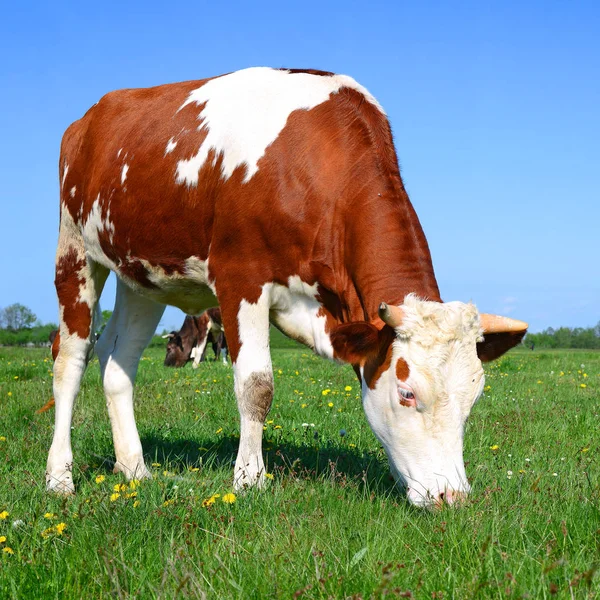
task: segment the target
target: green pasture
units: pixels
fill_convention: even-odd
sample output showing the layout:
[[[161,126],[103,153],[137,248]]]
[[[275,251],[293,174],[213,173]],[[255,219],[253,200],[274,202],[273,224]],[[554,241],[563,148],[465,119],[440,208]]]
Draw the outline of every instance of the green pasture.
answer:
[[[44,493],[44,470],[53,427],[53,412],[35,413],[51,397],[52,365],[48,349],[0,349],[0,598],[458,598],[595,598],[600,593],[600,353],[589,351],[515,351],[487,367],[486,393],[474,408],[467,427],[465,457],[474,492],[465,506],[434,511],[411,508],[390,480],[386,460],[363,415],[357,381],[351,368],[331,364],[292,344],[274,349],[275,399],[264,434],[268,477],[267,489],[232,496],[231,480],[238,439],[238,420],[230,369],[219,362],[176,370],[162,367],[163,350],[151,347],[142,358],[135,397],[138,426],[153,479],[131,486],[112,472],[113,449],[96,360],[88,368],[76,406],[73,428],[76,495],[65,499]]]

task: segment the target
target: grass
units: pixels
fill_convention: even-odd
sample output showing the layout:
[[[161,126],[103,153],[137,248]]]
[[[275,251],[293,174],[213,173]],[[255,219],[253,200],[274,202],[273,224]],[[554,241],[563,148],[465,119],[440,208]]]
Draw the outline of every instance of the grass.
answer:
[[[264,491],[251,491],[228,503],[222,501],[230,491],[238,437],[238,421],[230,369],[219,363],[203,363],[197,371],[164,369],[162,349],[149,349],[141,361],[135,401],[140,436],[155,478],[134,489],[112,472],[113,448],[95,359],[87,371],[75,410],[73,438],[77,495],[65,499],[45,494],[43,483],[45,464],[53,427],[53,412],[34,414],[51,396],[51,363],[48,350],[0,348],[0,541],[0,589],[7,598],[382,598],[594,598],[600,591],[600,489],[599,485],[600,353],[578,351],[514,352],[487,367],[486,395],[473,409],[466,435],[465,457],[474,492],[465,506],[433,512],[412,508],[392,486],[385,457],[363,417],[358,384],[351,369],[331,364],[292,346],[273,350],[276,395],[265,433],[266,463],[272,478]]]

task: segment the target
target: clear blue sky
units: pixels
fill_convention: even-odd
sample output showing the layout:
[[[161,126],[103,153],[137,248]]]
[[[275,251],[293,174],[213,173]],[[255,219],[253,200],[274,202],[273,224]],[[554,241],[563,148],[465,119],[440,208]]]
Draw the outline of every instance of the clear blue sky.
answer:
[[[200,78],[256,65],[320,68],[352,75],[378,98],[390,117],[405,183],[429,241],[443,299],[476,301],[481,311],[504,313],[529,321],[533,332],[549,326],[592,326],[600,319],[600,1],[466,2],[308,2],[187,2],[7,3],[0,26],[0,213],[2,218],[0,308],[17,301],[30,306],[43,322],[57,320],[53,267],[58,224],[58,155],[64,129],[109,90]],[[160,326],[179,326],[181,312],[169,308]],[[104,291],[102,308],[113,308],[114,282]]]

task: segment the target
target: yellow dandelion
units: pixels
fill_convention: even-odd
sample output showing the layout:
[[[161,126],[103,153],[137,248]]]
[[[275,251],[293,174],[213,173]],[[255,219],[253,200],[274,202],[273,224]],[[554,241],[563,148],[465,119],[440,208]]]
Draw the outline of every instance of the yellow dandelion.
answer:
[[[5,537],[7,536],[0,536],[0,543],[5,543],[7,538]]]
[[[328,405],[328,407],[332,408],[334,405],[334,403],[333,402],[329,402]]]
[[[204,507],[208,507],[215,503],[215,499],[216,500],[215,496],[210,496],[212,497],[207,498],[202,501],[202,506]]]
[[[132,490],[134,490],[140,486],[140,481],[136,479],[134,479],[129,482],[129,488]]]
[[[10,390],[7,395],[10,396],[12,396],[12,392]]]
[[[116,492],[110,496],[110,501],[113,502],[117,500],[120,496],[120,493]]]
[[[491,446],[490,445],[490,450],[495,451],[499,449],[499,445],[495,444]]]
[[[585,453],[589,451],[589,447],[585,447],[580,451],[583,453]],[[1,517],[1,513],[0,515]]]
[[[322,390],[322,392],[321,392],[323,396],[327,396],[331,391],[328,387],[327,389]]]
[[[265,477],[268,479],[273,480],[274,478],[273,474],[269,473],[265,473]]]
[[[55,529],[58,534],[58,535],[62,535],[64,531],[67,526],[66,523],[62,522],[55,526]]]
[[[222,433],[223,429],[222,427],[218,429],[217,429],[215,433],[218,434]]]
[[[5,442],[7,438],[4,436],[0,436],[0,442]]]
[[[41,536],[45,539],[47,539],[49,536],[54,530],[53,526],[41,532]]]
[[[484,387],[484,391],[489,391],[491,390],[491,386],[489,385],[488,385]]]
[[[278,425],[274,426],[274,429],[282,429],[282,426]]]
[[[128,487],[124,484],[116,484],[113,486],[113,490],[116,492],[121,492],[126,490],[127,488]]]
[[[137,497],[138,493],[137,491],[135,491],[125,494],[125,498],[128,499],[132,498]]]
[[[236,501],[236,497],[235,494],[231,493],[227,493],[229,494],[225,494],[222,499],[223,502],[228,504],[232,504]]]
[[[189,470],[191,472],[198,472],[199,470],[199,468],[197,467],[190,467]]]
[[[6,554],[9,555],[13,555],[14,553],[14,551],[9,547],[4,547],[2,551]]]
[[[580,388],[585,388],[588,386],[584,383],[581,383],[580,386]]]
[[[48,519],[52,519],[56,517],[57,516],[53,513],[48,512],[44,514],[44,518]]]
[[[352,386],[348,385],[347,386],[346,385],[344,389],[347,393],[348,392],[352,391]]]
[[[160,467],[162,463],[154,462],[150,464],[152,465],[150,466],[155,467]]]
[[[1,520],[5,520],[9,515],[10,513],[8,511],[4,510],[5,511],[0,512],[0,518]]]
[[[95,477],[95,482],[98,484],[102,483],[105,479],[105,476],[103,475],[99,475]]]
[[[133,507],[136,508],[140,505],[140,501],[138,500],[137,500],[133,503]]]
[[[305,403],[304,402],[301,406],[301,408],[306,408],[308,405]]]
[[[18,380],[19,378],[19,376],[14,376],[14,380]]]
[[[174,499],[170,499],[163,502],[163,507],[168,507],[170,505],[174,504],[175,500]]]

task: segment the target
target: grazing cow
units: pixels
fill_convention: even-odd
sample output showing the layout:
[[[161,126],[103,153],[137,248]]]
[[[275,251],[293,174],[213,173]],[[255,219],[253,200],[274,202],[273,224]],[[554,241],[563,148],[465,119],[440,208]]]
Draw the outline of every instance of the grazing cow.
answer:
[[[182,367],[191,360],[193,368],[197,368],[199,363],[205,359],[208,342],[212,345],[216,361],[221,356],[223,362],[227,365],[227,345],[222,324],[220,308],[210,308],[198,317],[186,316],[181,329],[177,332],[173,331],[163,337],[168,339],[164,366]]]
[[[463,458],[463,425],[485,384],[482,362],[494,359],[522,340],[527,323],[479,313],[473,304],[441,301],[426,239],[401,179],[389,123],[382,107],[367,90],[350,77],[320,71],[252,68],[209,79],[109,93],[66,130],[62,143],[59,170],[61,212],[55,279],[60,308],[60,349],[54,368],[56,424],[47,466],[47,489],[73,493],[71,434],[72,409],[93,340],[92,313],[111,269],[118,278],[115,311],[96,346],[115,444],[116,466],[129,478],[149,477],[134,418],[132,392],[140,355],[153,334],[167,303],[193,315],[219,303],[234,368],[234,384],[241,420],[240,444],[234,469],[235,488],[263,483],[262,432],[273,398],[273,379],[269,343],[269,322],[324,357],[352,364],[360,380],[366,418],[386,451],[393,474],[406,486],[409,501],[419,505],[454,501],[469,491]]]

